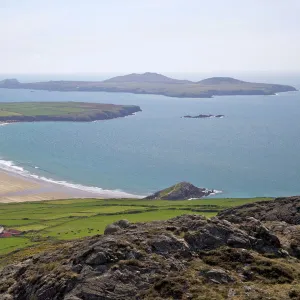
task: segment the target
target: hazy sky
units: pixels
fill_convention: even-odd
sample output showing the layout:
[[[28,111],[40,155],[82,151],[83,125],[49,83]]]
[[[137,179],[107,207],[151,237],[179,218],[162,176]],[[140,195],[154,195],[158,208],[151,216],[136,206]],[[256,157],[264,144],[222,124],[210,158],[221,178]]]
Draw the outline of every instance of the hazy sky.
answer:
[[[248,71],[300,71],[300,0],[43,0],[0,0],[0,73],[61,73],[84,72],[209,72]]]

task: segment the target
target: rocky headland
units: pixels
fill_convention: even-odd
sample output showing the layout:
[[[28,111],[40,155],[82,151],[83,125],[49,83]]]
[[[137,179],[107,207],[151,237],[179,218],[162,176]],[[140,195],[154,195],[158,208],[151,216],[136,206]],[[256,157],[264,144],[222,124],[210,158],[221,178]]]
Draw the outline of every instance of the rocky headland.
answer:
[[[190,183],[186,182],[180,182],[170,187],[166,188],[144,198],[147,199],[152,199],[173,200],[183,200],[200,198],[208,196],[217,192],[213,190],[209,190],[205,188],[199,188]]]
[[[85,122],[101,120],[106,120],[129,116],[141,111],[140,106],[130,105],[120,105],[96,103],[78,102],[14,102],[6,103],[2,102],[0,105],[0,123],[30,122],[53,121]]]
[[[185,215],[165,221],[132,224],[124,219],[107,226],[104,235],[58,244],[54,248],[42,253],[29,255],[2,268],[0,272],[0,298],[4,300],[63,300],[168,299],[258,299],[265,300],[300,299],[300,254],[299,250],[300,222],[300,196],[290,198],[279,198],[271,201],[251,204],[227,210],[210,219],[197,215]]]

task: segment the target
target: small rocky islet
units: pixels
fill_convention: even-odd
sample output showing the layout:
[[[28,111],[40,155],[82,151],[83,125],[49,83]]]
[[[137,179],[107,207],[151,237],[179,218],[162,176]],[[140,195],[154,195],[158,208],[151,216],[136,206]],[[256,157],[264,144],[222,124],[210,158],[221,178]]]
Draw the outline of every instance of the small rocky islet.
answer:
[[[186,115],[182,117],[185,118],[191,118],[195,119],[202,118],[222,118],[226,116],[221,114],[216,115],[210,114],[200,114],[198,115],[193,116],[189,115]]]

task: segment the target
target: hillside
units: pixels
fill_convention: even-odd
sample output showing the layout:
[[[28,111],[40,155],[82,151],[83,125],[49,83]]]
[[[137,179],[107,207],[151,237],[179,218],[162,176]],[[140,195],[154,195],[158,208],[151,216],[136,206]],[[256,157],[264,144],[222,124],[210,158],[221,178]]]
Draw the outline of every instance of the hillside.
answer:
[[[300,253],[294,250],[299,247],[300,197],[282,198],[267,202],[250,204],[262,216],[271,209],[277,215],[276,219],[260,220],[247,213],[247,205],[230,211],[230,215],[237,214],[240,220],[236,223],[231,221],[221,212],[218,217],[207,219],[199,215],[184,215],[165,221],[133,224],[125,220],[118,221],[106,227],[104,235],[59,244],[41,253],[23,255],[22,258],[15,256],[13,264],[5,266],[0,272],[0,298],[20,300],[56,300],[60,299],[71,300],[100,299],[105,300],[124,299],[231,299],[235,300],[248,299],[274,300],[291,299],[300,299]],[[293,235],[283,235],[279,233],[285,230],[293,231]],[[279,212],[282,208],[286,212],[284,220]],[[296,219],[296,224],[287,221]],[[246,210],[245,214],[239,213]]]
[[[149,82],[156,83],[167,83],[174,84],[191,83],[191,81],[186,80],[182,80],[174,79],[157,73],[145,72],[147,73],[139,74],[134,73],[132,74],[114,77],[110,79],[104,81],[104,82],[111,83],[122,83],[126,82],[145,83]]]
[[[286,85],[247,82],[228,77],[215,77],[196,82],[174,79],[160,74],[147,72],[142,74],[132,74],[114,77],[103,81],[54,81],[25,83],[21,83],[16,79],[7,79],[0,82],[0,88],[41,90],[56,91],[95,91],[116,92],[140,94],[149,94],[162,95],[170,97],[193,98],[210,98],[216,95],[273,95],[280,92],[297,91],[294,87]]]
[[[92,103],[74,102],[16,102],[0,103],[0,104],[0,122],[25,122],[48,121],[62,121],[85,122],[110,119],[127,116],[142,110],[137,106]]]
[[[229,77],[211,77],[213,78],[208,78],[200,81],[198,82],[199,84],[208,85],[213,85],[228,84],[232,85],[237,84],[244,84],[247,82],[239,80]]]
[[[7,230],[15,230],[22,232],[22,236],[6,239],[2,239],[0,243],[0,256],[18,249],[25,248],[32,245],[38,246],[44,242],[50,243],[62,240],[71,240],[103,233],[107,225],[120,219],[126,219],[132,222],[146,222],[156,220],[164,220],[185,214],[200,214],[207,217],[214,216],[223,209],[248,203],[264,200],[272,200],[268,198],[216,199],[206,198],[190,201],[151,200],[139,199],[80,199],[60,200],[36,202],[18,203],[0,203],[0,224]]]

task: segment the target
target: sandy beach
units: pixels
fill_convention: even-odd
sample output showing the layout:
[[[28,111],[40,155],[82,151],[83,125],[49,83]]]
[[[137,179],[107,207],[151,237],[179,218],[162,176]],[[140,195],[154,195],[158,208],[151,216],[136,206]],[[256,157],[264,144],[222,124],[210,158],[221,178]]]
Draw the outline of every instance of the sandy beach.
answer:
[[[45,181],[27,177],[6,171],[0,170],[0,203],[4,203],[23,202],[32,201],[53,200],[58,199],[81,198],[111,198],[116,196],[112,190],[110,194],[110,192],[103,190],[103,193],[94,193],[73,188],[65,187],[58,184],[50,183]]]

